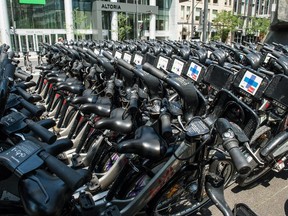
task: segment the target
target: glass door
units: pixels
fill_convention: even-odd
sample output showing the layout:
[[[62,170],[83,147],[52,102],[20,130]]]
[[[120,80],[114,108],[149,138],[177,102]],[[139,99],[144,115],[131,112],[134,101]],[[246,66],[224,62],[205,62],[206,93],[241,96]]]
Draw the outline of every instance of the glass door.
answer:
[[[20,52],[26,52],[28,51],[27,47],[28,48],[27,44],[26,35],[20,35]]]

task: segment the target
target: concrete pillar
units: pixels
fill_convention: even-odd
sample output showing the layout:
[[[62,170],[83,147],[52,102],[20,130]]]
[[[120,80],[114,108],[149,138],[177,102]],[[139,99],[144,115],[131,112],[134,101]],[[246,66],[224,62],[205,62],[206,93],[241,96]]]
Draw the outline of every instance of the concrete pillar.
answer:
[[[64,0],[65,15],[66,29],[66,36],[68,41],[73,40],[74,40],[74,36],[73,19],[73,11],[72,0]]]
[[[119,40],[118,39],[118,12],[113,12],[115,11],[111,12],[111,39],[115,41]],[[117,0],[111,0],[111,2],[117,2]]]
[[[156,15],[152,13],[150,15],[149,31],[149,39],[155,39],[156,37]],[[156,6],[156,0],[150,0],[150,6]]]
[[[7,44],[11,47],[12,44],[11,43],[10,34],[9,19],[8,15],[7,2],[6,0],[2,1],[1,2],[0,13],[2,17],[0,20],[0,29],[1,33],[0,44],[6,43]]]
[[[178,1],[175,1],[175,0],[171,2],[171,5],[169,13],[169,39],[172,40],[177,40],[178,38],[177,39],[178,33],[174,31],[177,29],[178,29],[177,19],[178,15]]]

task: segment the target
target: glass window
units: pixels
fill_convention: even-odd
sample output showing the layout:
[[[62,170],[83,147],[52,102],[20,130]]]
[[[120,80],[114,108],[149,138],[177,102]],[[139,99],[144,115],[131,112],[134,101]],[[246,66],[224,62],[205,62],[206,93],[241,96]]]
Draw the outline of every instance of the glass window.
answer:
[[[218,11],[219,10],[212,10],[212,21],[216,18]]]
[[[213,0],[214,5],[215,4],[218,4],[218,0]]]
[[[200,21],[200,18],[201,8],[196,8],[195,15],[195,19],[196,21]]]
[[[21,35],[20,38],[20,40],[22,48],[22,52],[27,52],[28,51],[26,41],[26,36],[25,35]]]
[[[185,13],[185,6],[181,5],[181,19],[184,19]]]
[[[28,43],[29,49],[28,47],[29,51],[34,51],[34,39],[33,35],[28,35],[27,40],[28,38]]]
[[[156,30],[168,30],[168,24],[169,16],[161,15],[157,15],[156,20]]]
[[[191,11],[190,6],[187,6],[186,11],[186,19],[188,19],[190,15]]]

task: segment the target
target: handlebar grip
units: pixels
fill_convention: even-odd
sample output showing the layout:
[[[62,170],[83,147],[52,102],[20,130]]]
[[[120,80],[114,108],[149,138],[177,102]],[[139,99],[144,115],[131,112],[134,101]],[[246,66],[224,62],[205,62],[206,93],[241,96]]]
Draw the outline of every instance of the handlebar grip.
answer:
[[[62,180],[63,180],[72,191],[74,191],[84,184],[86,179],[84,175],[82,175],[78,172],[69,167],[57,159],[55,157],[44,151],[43,151],[39,153],[40,158],[44,161],[48,168],[54,173]]]
[[[13,85],[16,87],[18,87],[23,89],[24,90],[25,90],[34,86],[36,86],[36,83],[34,81],[30,81],[28,82],[20,82],[16,84]]]
[[[223,147],[227,150],[231,157],[235,167],[240,174],[246,174],[250,172],[251,168],[245,157],[239,148],[239,142],[235,137],[234,132],[233,132],[231,123],[226,119],[224,118],[219,118],[216,122],[215,126],[218,132],[221,136],[224,142],[223,143]]]
[[[121,66],[127,69],[128,70],[132,71],[134,68],[134,66],[133,66],[122,59],[117,59],[117,63]]]
[[[245,157],[239,148],[239,147],[232,143],[236,141],[238,146],[238,142],[235,138],[235,140],[229,140],[229,145],[233,146],[235,146],[228,149],[226,144],[226,148],[225,145],[225,144],[223,144],[226,150],[228,151],[230,156],[231,156],[233,163],[236,168],[237,171],[241,174],[248,174],[251,170],[251,168]]]
[[[58,140],[52,144],[50,145],[46,145],[44,148],[48,153],[54,156],[58,156],[57,155],[66,151],[67,151],[73,147],[73,142],[69,139],[60,139]]]
[[[19,73],[24,75],[28,77],[30,78],[28,79],[33,79],[33,75],[28,73],[27,72],[23,70],[18,68],[17,72],[19,72]]]
[[[138,108],[138,102],[139,98],[138,91],[138,86],[139,85],[135,84],[132,89],[131,92],[130,98],[129,101],[129,106],[128,110],[129,110],[131,115],[135,114],[137,112]]]
[[[57,136],[45,128],[40,125],[29,119],[26,119],[25,122],[31,130],[37,134],[43,141],[49,144],[51,144],[55,142],[57,138]]]
[[[160,70],[156,68],[152,65],[146,62],[146,63],[143,64],[142,69],[147,72],[162,80],[163,80],[165,76],[168,76]]]
[[[171,118],[169,114],[167,113],[163,113],[163,115],[162,113],[160,117],[161,123],[161,135],[162,135],[164,139],[169,140],[172,136],[172,135]]]
[[[29,75],[21,73],[18,71],[16,71],[14,75],[15,77],[27,82],[30,81],[33,77],[32,75],[32,77]]]
[[[112,98],[114,94],[114,88],[115,84],[114,86],[114,80],[109,80],[107,83],[107,88],[105,94],[105,96],[109,97],[107,98]]]
[[[19,100],[22,106],[26,109],[33,115],[38,117],[42,115],[43,114],[43,110],[35,105],[30,103],[24,99],[20,98],[19,99]]]
[[[16,87],[18,95],[19,95],[27,101],[29,102],[33,102],[33,95],[32,95],[21,88],[20,87]]]
[[[26,88],[24,89],[30,88],[36,86],[36,84],[33,80],[31,81],[25,82],[24,84]]]
[[[106,51],[103,51],[102,54],[103,56],[110,60],[114,59],[114,58],[111,54]]]

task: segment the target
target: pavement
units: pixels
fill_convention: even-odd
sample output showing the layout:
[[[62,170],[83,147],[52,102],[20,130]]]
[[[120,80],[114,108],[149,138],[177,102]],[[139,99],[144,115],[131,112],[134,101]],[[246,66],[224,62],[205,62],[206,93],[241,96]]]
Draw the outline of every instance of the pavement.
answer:
[[[253,188],[243,189],[235,184],[235,183],[226,189],[224,194],[226,200],[231,208],[238,203],[244,203],[248,205],[257,215],[262,216],[283,216],[288,215],[288,165],[286,162],[286,168],[279,173],[271,172],[264,178],[257,182],[258,184]],[[206,214],[208,215],[218,216],[222,215],[217,208],[213,205],[208,208],[212,214]]]
[[[235,204],[240,203],[244,203],[248,205],[258,216],[283,216],[288,215],[288,160],[286,166],[280,173],[270,172],[267,177],[259,181],[257,186],[253,188],[249,188],[244,189],[238,186],[234,183],[228,187],[225,191],[225,198],[231,208],[233,208]],[[221,212],[215,206],[208,202],[207,206],[208,210],[205,216],[222,216]],[[34,68],[37,64],[37,56],[31,56],[30,59]],[[36,77],[33,78],[36,80],[39,71],[34,69],[32,74]],[[19,66],[23,66],[23,59],[20,59],[20,63]]]

